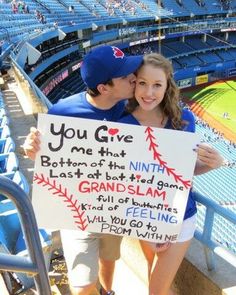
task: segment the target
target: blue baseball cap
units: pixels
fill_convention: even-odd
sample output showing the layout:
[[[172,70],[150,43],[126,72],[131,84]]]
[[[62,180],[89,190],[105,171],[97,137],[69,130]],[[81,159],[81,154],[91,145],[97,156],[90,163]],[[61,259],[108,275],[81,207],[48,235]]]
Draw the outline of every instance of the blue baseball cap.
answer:
[[[86,54],[84,58],[80,69],[82,78],[84,82],[88,88],[92,89],[96,88],[100,84],[105,83],[111,79],[126,76],[134,72],[138,69],[141,64],[143,60],[143,56],[125,56],[124,52],[120,49],[114,46],[103,45],[91,50],[90,52]]]

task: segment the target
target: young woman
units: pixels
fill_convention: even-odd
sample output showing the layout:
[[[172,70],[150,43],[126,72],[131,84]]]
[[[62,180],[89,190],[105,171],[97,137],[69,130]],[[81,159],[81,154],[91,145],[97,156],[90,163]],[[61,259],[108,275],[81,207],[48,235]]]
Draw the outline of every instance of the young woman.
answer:
[[[135,99],[129,100],[127,107],[129,114],[124,117],[119,121],[124,123],[172,129],[195,132],[195,123],[193,114],[187,109],[181,109],[179,101],[179,92],[173,78],[173,70],[170,62],[160,54],[152,53],[144,56],[143,63],[137,72]],[[196,212],[196,205],[190,190],[183,223],[177,243],[169,243],[161,244],[144,241],[140,241],[141,246],[148,263],[149,281],[149,295],[171,295],[175,294],[170,288],[179,267],[189,246],[195,230]],[[198,158],[195,169],[195,175],[201,174],[220,167],[223,163],[223,159],[218,152],[209,146],[201,143],[197,148]],[[154,260],[156,253],[158,258]]]

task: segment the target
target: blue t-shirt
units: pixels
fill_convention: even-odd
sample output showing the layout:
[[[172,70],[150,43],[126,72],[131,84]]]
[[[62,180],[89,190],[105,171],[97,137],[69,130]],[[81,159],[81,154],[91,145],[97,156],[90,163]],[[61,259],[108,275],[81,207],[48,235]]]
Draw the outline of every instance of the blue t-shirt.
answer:
[[[119,102],[111,108],[106,110],[102,110],[97,108],[89,103],[86,98],[86,92],[82,92],[77,94],[76,94],[65,99],[60,100],[49,109],[48,114],[83,118],[100,120],[113,121],[113,122],[118,120],[124,112],[125,100]]]
[[[195,132],[195,121],[193,113],[187,109],[183,109],[182,112],[182,120],[186,121],[187,124],[184,126],[182,130],[188,132]],[[185,219],[189,218],[194,215],[197,211],[196,203],[194,199],[193,200],[193,195],[192,190],[190,190],[186,207],[184,218]],[[119,122],[129,124],[137,125],[141,125],[132,114],[130,114],[123,117],[119,120]],[[168,120],[164,128],[169,129],[173,129],[171,125],[171,121],[169,120]]]

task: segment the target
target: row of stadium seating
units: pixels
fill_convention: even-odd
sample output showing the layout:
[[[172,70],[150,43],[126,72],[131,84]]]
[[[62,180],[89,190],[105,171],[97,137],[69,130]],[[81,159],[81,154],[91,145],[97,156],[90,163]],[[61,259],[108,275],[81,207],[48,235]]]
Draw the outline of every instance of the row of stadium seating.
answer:
[[[9,126],[9,119],[7,115],[5,110],[4,105],[2,94],[0,96],[1,103],[0,114],[0,173],[6,175],[13,172],[18,170],[19,166],[17,157],[15,153],[15,144],[13,140],[10,136],[11,134]],[[22,189],[27,189],[28,192],[28,188],[24,188]]]
[[[121,6],[112,5],[112,9],[113,13],[110,13],[108,6],[109,1],[102,0],[84,1],[79,2],[75,0],[68,0],[61,2],[53,0],[47,1],[42,0],[40,1],[25,0],[24,2],[29,6],[29,13],[13,13],[11,3],[1,3],[0,17],[0,27],[4,28],[4,31],[0,30],[0,39],[4,39],[6,33],[6,29],[11,39],[19,40],[20,35],[28,34],[38,30],[44,30],[48,28],[52,28],[56,23],[60,26],[74,24],[93,22],[106,21],[109,16],[110,23],[114,18],[114,21],[119,22],[123,19],[128,19],[147,18],[159,16],[175,16],[204,15],[222,13],[224,10],[220,1],[216,1],[213,3],[208,1],[204,1],[204,6],[200,6],[193,0],[184,0],[178,1],[174,0],[161,0],[162,7],[157,7],[157,1],[152,0],[136,1],[130,1],[131,5],[135,9],[121,9]],[[43,14],[46,22],[42,23],[36,18],[35,12],[36,10]],[[231,10],[236,9],[235,1],[232,1]],[[73,12],[69,12],[69,7],[73,6]],[[182,5],[178,5],[179,1]],[[111,3],[116,1],[110,1]]]
[[[162,0],[163,7],[168,7],[166,8],[172,7],[172,12],[174,16],[182,16],[189,15],[190,12],[195,15],[200,15],[212,13],[212,14],[221,12],[227,7],[223,7],[220,1],[213,1],[215,2],[207,1],[196,1],[182,0],[176,1],[178,0]],[[197,4],[202,2],[202,5]]]
[[[213,200],[223,207],[228,208],[236,213],[236,205],[234,201],[232,201],[235,194],[236,188],[235,170],[236,166],[234,165],[231,170],[230,167],[224,167],[212,171],[194,178],[193,185],[194,189],[204,195]],[[236,163],[236,149],[235,145],[231,143],[204,122],[197,118],[196,131],[204,142],[208,143],[217,149],[225,159],[232,163]],[[213,231],[212,235],[213,239],[221,244],[224,248],[229,249],[235,253],[236,253],[235,236],[231,234],[236,232],[232,223],[228,222],[219,215],[215,216]],[[198,207],[198,214],[197,225],[199,229],[203,228],[205,216],[205,209],[201,206]]]
[[[9,119],[6,112],[4,105],[3,96],[1,92],[0,93],[0,174],[8,177],[15,180],[22,188],[28,195],[29,191],[29,186],[26,179],[23,175],[19,170],[19,162],[15,153],[15,143],[12,138],[11,135],[11,131],[9,125]],[[14,175],[19,175],[16,177],[12,176]]]
[[[8,254],[9,253],[21,256],[27,255],[27,252],[22,230],[18,214],[14,203],[4,195],[0,194],[0,252]],[[0,91],[0,175],[8,178],[19,185],[24,190],[27,195],[29,194],[29,186],[28,182],[23,174],[19,169],[19,162],[15,152],[15,143],[11,137],[11,131],[9,127],[9,120],[4,105],[2,93]],[[4,277],[9,291],[11,291],[16,282],[12,282],[12,278],[16,278],[19,289],[18,291],[32,287],[34,284],[33,278],[19,272],[17,275],[10,273],[4,273]],[[42,242],[48,244],[50,237],[46,231],[40,229],[40,235]],[[50,257],[50,253],[47,253],[45,259],[49,268]],[[15,288],[13,292],[17,292]]]
[[[53,104],[58,101],[58,100],[74,94],[74,93],[78,93],[84,91],[86,87],[83,81],[82,80],[80,75],[78,71],[75,71],[66,79],[55,88],[48,94],[48,98]]]
[[[208,37],[205,42],[202,39],[203,34],[199,37],[187,37],[184,41],[180,41],[176,39],[162,40],[162,50],[163,54],[167,57],[174,57],[178,55],[182,55],[184,54],[188,55],[193,54],[197,55],[202,52],[205,55],[207,52],[214,55],[215,51],[218,55],[218,51],[223,51],[223,49],[227,49],[227,51],[231,52],[235,52],[235,49],[232,48],[232,45],[236,45],[236,33],[231,33],[228,35],[232,38],[226,42],[223,37],[219,38],[216,36]],[[158,51],[158,44],[154,43],[149,43],[146,47],[147,49],[150,48],[154,51]],[[217,59],[222,63],[223,59]],[[231,59],[235,58],[231,55]],[[211,41],[217,39],[217,41]]]

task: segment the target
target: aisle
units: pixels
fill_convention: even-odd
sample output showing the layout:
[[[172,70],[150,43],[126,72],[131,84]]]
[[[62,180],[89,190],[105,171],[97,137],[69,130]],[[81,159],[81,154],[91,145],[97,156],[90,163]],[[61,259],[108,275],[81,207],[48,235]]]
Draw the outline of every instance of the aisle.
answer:
[[[120,260],[117,261],[116,266],[113,284],[113,289],[115,290],[115,294],[118,295],[148,295],[148,292],[147,287],[144,283],[144,282],[139,279],[130,269],[124,262],[121,258]]]

